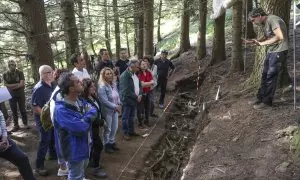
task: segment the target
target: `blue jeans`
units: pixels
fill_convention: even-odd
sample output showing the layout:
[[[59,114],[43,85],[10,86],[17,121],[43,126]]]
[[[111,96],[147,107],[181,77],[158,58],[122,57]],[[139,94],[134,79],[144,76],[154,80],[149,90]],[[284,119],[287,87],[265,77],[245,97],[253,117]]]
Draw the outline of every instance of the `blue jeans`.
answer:
[[[49,153],[50,157],[55,157],[57,156],[56,153],[53,138],[54,140],[54,131],[53,129],[49,131],[46,132],[43,128],[40,120],[36,119],[36,125],[38,129],[40,134],[40,138],[39,147],[37,152],[36,167],[37,169],[41,169],[44,168],[44,162],[46,155],[49,149]]]
[[[12,140],[8,138],[9,143],[11,146],[6,151],[2,152],[0,152],[0,158],[6,159],[7,160],[16,166],[17,166],[18,169],[20,173],[24,180],[35,180],[29,161],[28,157],[20,150]]]
[[[69,162],[67,163],[68,167],[68,180],[83,180],[85,173],[84,175],[85,170],[88,160],[81,160],[83,161],[75,162]]]
[[[122,129],[124,134],[129,135],[134,132],[134,121],[136,106],[124,105],[123,104],[122,115]]]
[[[104,144],[111,144],[115,143],[115,137],[117,132],[118,126],[118,114],[119,113],[115,112],[112,114],[107,114],[105,118],[106,122],[106,126],[104,128]]]

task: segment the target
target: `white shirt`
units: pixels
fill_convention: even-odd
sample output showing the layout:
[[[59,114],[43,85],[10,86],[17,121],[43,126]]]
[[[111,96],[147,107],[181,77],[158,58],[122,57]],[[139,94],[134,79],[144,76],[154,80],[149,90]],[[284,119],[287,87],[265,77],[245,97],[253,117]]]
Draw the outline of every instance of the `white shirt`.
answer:
[[[53,101],[53,96],[54,96],[56,92],[60,90],[61,89],[57,86],[52,93],[51,97],[50,98],[50,117],[52,121],[53,124],[54,119],[55,103],[54,99]],[[59,92],[56,96],[56,101],[59,100],[63,99],[62,98],[60,93]]]
[[[139,78],[135,75],[137,74],[133,74],[132,77],[134,84],[135,93],[138,97],[140,89],[139,84]]]
[[[81,81],[86,78],[89,78],[90,80],[90,76],[85,68],[84,67],[82,71],[80,71],[75,67],[72,72],[74,75],[78,77],[80,81]]]

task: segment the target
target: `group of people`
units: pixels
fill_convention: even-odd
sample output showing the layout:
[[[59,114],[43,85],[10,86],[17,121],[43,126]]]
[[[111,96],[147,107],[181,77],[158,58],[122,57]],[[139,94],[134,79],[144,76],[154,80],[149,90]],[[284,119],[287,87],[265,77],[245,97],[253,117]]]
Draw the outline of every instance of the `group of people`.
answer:
[[[120,116],[123,136],[124,140],[130,140],[134,137],[139,135],[135,129],[135,116],[138,121],[138,128],[144,129],[151,126],[150,117],[158,117],[154,114],[155,98],[155,89],[161,88],[159,107],[164,109],[164,102],[168,77],[173,73],[174,67],[173,63],[167,59],[168,51],[162,51],[159,59],[155,60],[150,56],[145,56],[139,60],[128,60],[127,49],[120,49],[120,59],[114,63],[110,58],[106,48],[99,51],[100,60],[96,63],[97,81],[93,80],[85,67],[86,63],[82,54],[73,54],[69,60],[74,67],[73,72],[63,69],[54,69],[46,64],[39,67],[40,81],[33,87],[31,101],[36,127],[40,135],[40,139],[36,159],[34,173],[46,177],[49,173],[44,164],[47,153],[50,160],[58,160],[59,167],[57,176],[67,176],[71,180],[84,179],[86,167],[92,168],[93,176],[106,179],[107,173],[101,168],[100,159],[102,150],[108,153],[113,153],[120,150],[116,142],[116,136]],[[0,156],[15,164],[19,169],[22,176],[25,180],[35,179],[27,157],[8,137],[4,117],[0,112],[0,138]],[[13,97],[10,101],[18,101],[25,129],[29,128],[26,115],[24,85],[24,75],[22,71],[17,69],[15,61],[8,61],[9,70],[4,75],[4,83]],[[10,132],[19,131],[17,106],[10,102],[14,119],[14,126]],[[41,115],[45,110],[49,105],[50,119],[53,128],[48,129],[43,126],[45,121]]]

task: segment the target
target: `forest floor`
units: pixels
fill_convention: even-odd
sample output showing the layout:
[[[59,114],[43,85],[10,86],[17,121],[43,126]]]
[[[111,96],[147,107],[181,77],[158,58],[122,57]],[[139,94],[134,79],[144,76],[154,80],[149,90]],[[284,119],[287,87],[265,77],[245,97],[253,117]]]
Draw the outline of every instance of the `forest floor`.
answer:
[[[130,141],[123,141],[120,128],[117,137],[117,143],[121,150],[117,153],[113,154],[102,153],[101,164],[108,173],[110,180],[126,179],[170,179],[195,180],[230,179],[285,180],[300,179],[300,163],[299,159],[291,147],[291,133],[284,129],[298,125],[294,121],[299,115],[299,109],[294,110],[293,103],[293,91],[282,93],[282,89],[277,90],[273,107],[262,110],[255,110],[248,102],[254,99],[257,90],[244,91],[240,88],[250,75],[254,61],[254,53],[252,48],[247,49],[247,64],[246,73],[229,74],[231,48],[227,48],[227,60],[210,67],[208,66],[210,55],[199,62],[194,61],[194,50],[182,54],[179,58],[174,60],[176,71],[168,85],[168,89],[174,93],[168,94],[166,105],[169,104],[165,110],[155,109],[160,118],[152,119],[152,127],[144,131],[137,128],[137,133],[149,135],[145,137],[137,137]],[[15,133],[11,136],[28,155],[33,168],[39,139],[36,129],[32,129]],[[0,179],[20,179],[19,173],[15,167],[7,162],[0,160]],[[37,177],[37,179],[61,179],[55,176],[58,168],[56,161],[46,161],[45,165],[52,174],[48,177]],[[291,75],[293,70],[292,51],[290,51],[288,61],[288,68]],[[296,76],[300,78],[300,62],[296,63]],[[88,168],[86,177],[94,180]],[[220,86],[219,100],[215,100],[216,94]],[[300,56],[300,46],[297,46],[297,56]],[[297,99],[299,102],[300,96],[298,91]],[[231,47],[228,40],[226,46]],[[30,124],[34,126],[33,119]]]

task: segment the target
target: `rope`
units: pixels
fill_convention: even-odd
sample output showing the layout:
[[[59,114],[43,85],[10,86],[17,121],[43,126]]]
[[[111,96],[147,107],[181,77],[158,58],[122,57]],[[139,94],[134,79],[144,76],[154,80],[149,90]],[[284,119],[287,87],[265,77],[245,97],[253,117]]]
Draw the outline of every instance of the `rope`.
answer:
[[[245,35],[245,40],[247,39],[247,33],[248,25],[247,20],[249,19],[247,18],[248,14],[247,16],[248,10],[248,0],[246,0],[245,5],[245,32],[244,37]],[[245,50],[244,51],[244,73],[246,73],[246,62],[247,56],[246,51],[247,53],[247,45],[246,41],[245,41],[244,46]]]
[[[292,18],[294,18],[293,22],[294,20],[293,24],[294,22],[293,26],[294,24],[293,29],[293,48],[294,48],[293,52],[293,56],[294,70],[294,110],[296,110],[296,38],[295,40],[296,32],[296,1],[294,1],[293,14],[294,17]]]

